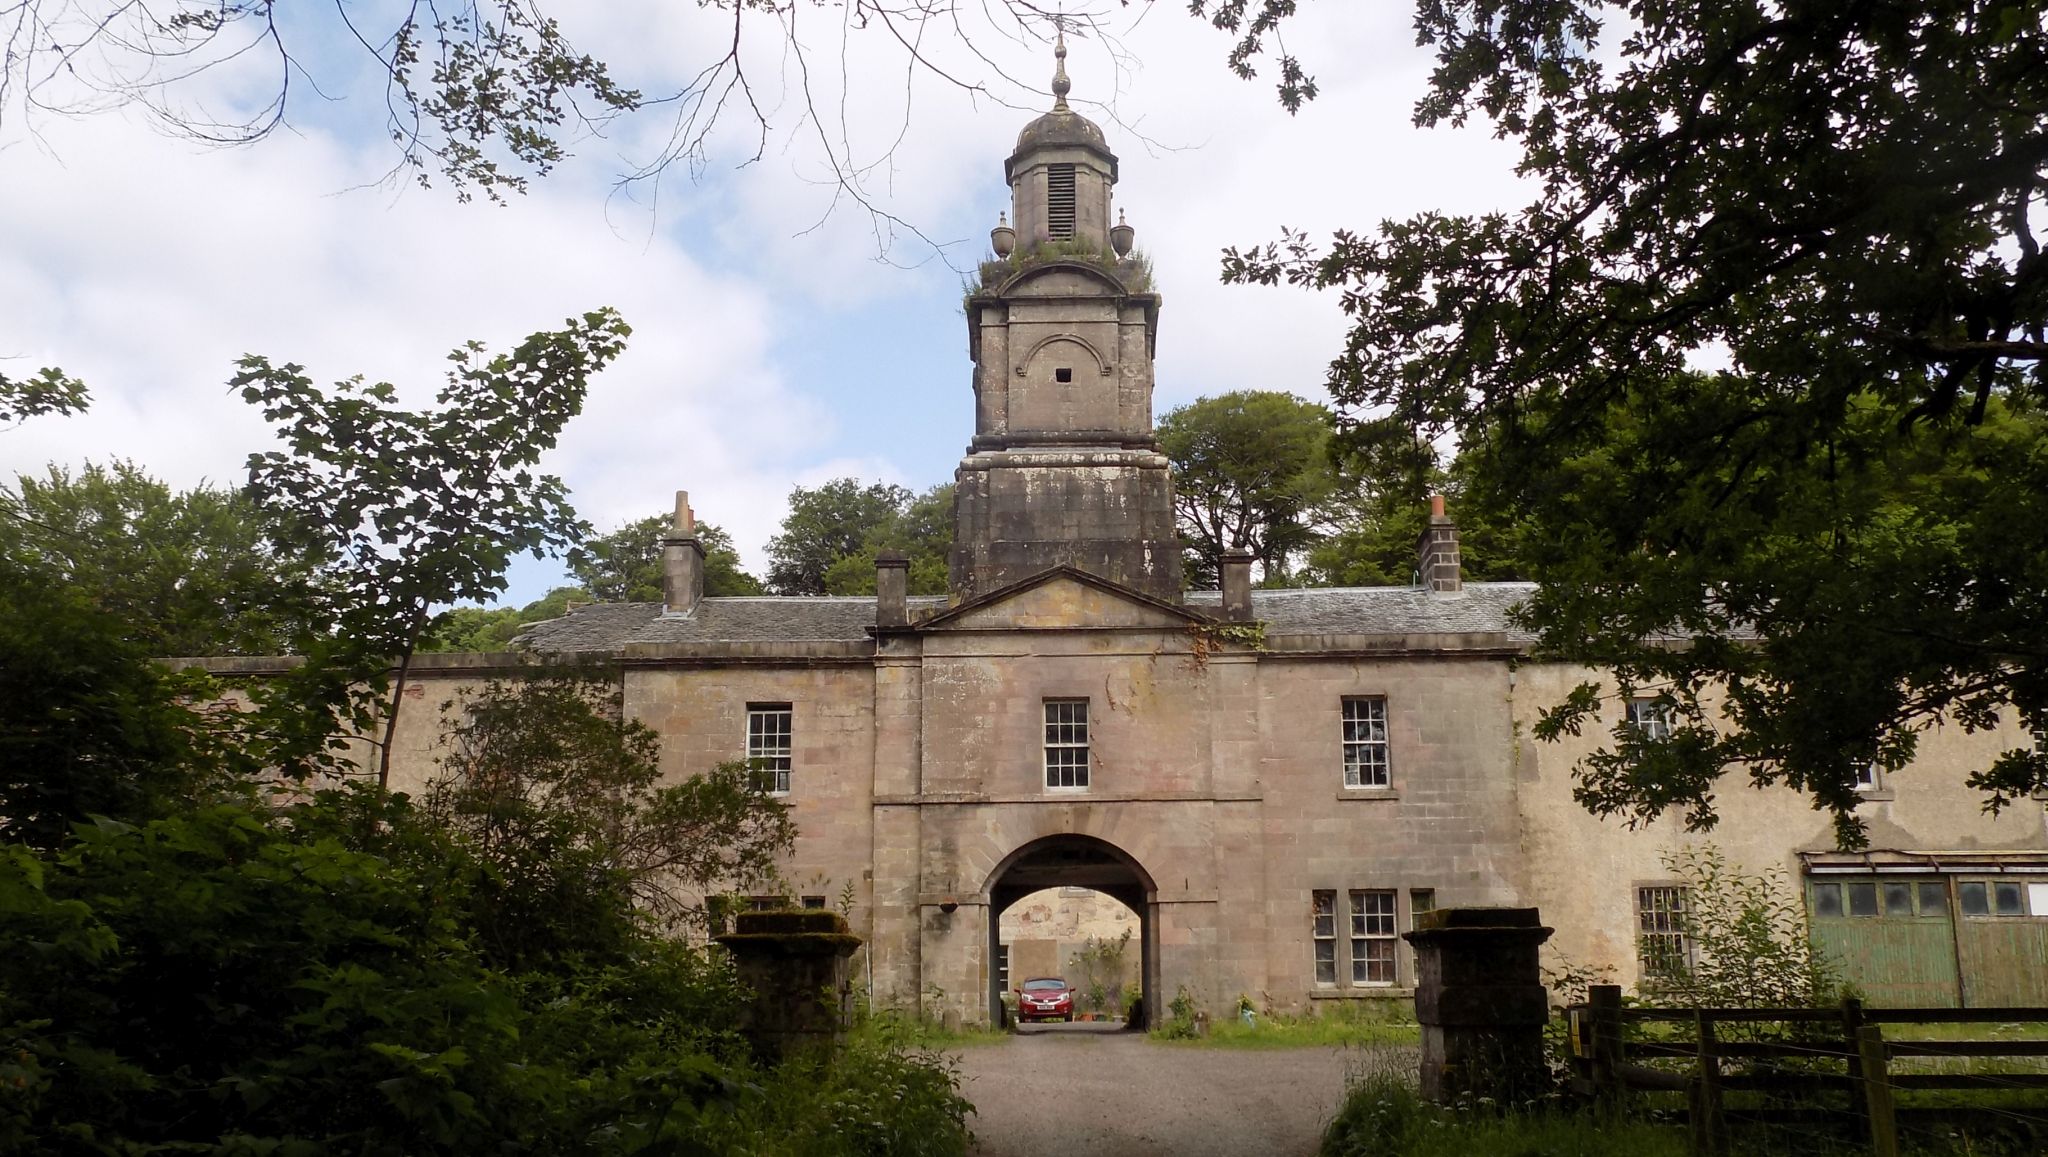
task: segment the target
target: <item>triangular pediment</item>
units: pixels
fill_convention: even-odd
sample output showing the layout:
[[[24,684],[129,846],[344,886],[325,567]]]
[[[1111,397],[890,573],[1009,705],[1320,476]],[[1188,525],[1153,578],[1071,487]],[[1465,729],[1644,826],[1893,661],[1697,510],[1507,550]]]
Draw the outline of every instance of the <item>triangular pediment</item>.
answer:
[[[1183,630],[1189,623],[1209,621],[1203,613],[1167,603],[1088,573],[1060,566],[950,609],[918,625],[921,629],[966,630],[1155,629]]]

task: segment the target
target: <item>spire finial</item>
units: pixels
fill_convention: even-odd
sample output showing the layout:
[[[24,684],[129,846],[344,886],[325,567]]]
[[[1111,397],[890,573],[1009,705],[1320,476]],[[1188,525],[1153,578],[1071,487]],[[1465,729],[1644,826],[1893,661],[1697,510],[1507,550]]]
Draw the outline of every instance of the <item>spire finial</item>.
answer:
[[[1066,72],[1065,65],[1067,50],[1064,40],[1064,24],[1062,19],[1056,23],[1057,31],[1055,50],[1056,70],[1052,85],[1052,91],[1055,97],[1054,111],[1064,111],[1068,109],[1066,97],[1071,90],[1071,83]]]

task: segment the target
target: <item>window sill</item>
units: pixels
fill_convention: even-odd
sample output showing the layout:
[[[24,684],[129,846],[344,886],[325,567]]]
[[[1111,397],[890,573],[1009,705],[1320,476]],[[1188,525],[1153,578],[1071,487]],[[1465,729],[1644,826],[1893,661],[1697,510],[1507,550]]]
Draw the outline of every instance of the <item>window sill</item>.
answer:
[[[1399,800],[1401,791],[1395,787],[1348,787],[1339,789],[1336,796],[1337,800],[1367,800],[1382,801]]]
[[[1896,794],[1894,790],[1886,788],[1860,790],[1856,792],[1859,802],[1891,802],[1896,800]]]
[[[1359,986],[1355,987],[1319,987],[1310,991],[1309,996],[1311,1000],[1379,1000],[1412,999],[1416,991],[1411,987],[1385,986]]]

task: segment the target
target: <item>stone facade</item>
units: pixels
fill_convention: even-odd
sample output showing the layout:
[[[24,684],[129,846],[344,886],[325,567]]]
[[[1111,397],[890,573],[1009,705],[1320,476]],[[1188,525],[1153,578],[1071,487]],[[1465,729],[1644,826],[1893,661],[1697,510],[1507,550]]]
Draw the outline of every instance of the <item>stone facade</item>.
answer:
[[[1661,857],[1698,839],[1666,821],[1639,831],[1588,816],[1571,798],[1571,770],[1591,740],[1542,745],[1530,738],[1537,714],[1591,672],[1534,662],[1509,613],[1531,587],[1459,580],[1455,525],[1441,509],[1429,520],[1413,587],[1246,591],[1243,563],[1223,567],[1233,593],[1181,592],[1168,469],[1151,444],[1152,349],[1160,300],[1125,284],[1116,261],[1022,263],[967,303],[977,402],[975,440],[961,466],[951,597],[904,599],[900,573],[882,573],[879,598],[705,598],[688,501],[680,501],[667,552],[672,588],[663,603],[588,606],[529,632],[532,651],[615,661],[627,711],[661,735],[663,772],[680,778],[749,754],[749,716],[785,712],[791,739],[787,796],[800,836],[784,874],[798,893],[852,901],[854,976],[879,1002],[984,1020],[995,1011],[994,964],[1003,911],[1047,887],[1095,888],[1136,912],[1143,990],[1157,1007],[1182,990],[1216,1010],[1244,995],[1270,1010],[1410,995],[1417,963],[1399,937],[1430,907],[1536,906],[1558,957],[1635,983],[1642,889],[1670,882]],[[1966,849],[1982,864],[2048,885],[2048,830],[2038,801],[1989,818],[1962,781],[2015,734],[1930,733],[1915,764],[1867,795],[1874,847],[1917,857]],[[1086,119],[1058,110],[1028,128],[1008,166],[1019,232],[1049,228],[1048,166],[1072,163],[1095,175],[1072,226],[1087,241],[1106,223],[1116,162]],[[1793,794],[1729,784],[1714,840],[1742,867],[1799,873],[1833,842],[1826,820]],[[424,663],[397,737],[400,787],[433,774],[439,705],[519,661],[505,656],[445,656]],[[2048,902],[2014,919],[2048,928]]]

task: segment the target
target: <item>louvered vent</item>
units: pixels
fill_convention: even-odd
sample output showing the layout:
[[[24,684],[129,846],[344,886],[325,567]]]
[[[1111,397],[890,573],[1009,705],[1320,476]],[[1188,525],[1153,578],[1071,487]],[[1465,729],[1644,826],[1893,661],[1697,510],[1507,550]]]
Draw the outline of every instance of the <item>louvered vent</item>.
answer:
[[[1048,168],[1048,230],[1050,238],[1057,240],[1071,240],[1075,234],[1076,210],[1076,177],[1074,164],[1053,164]]]

